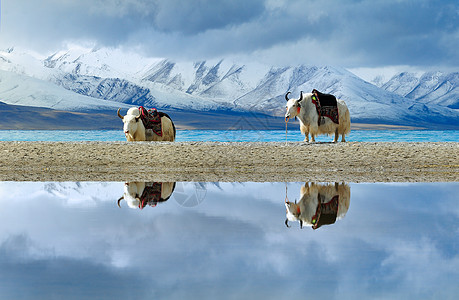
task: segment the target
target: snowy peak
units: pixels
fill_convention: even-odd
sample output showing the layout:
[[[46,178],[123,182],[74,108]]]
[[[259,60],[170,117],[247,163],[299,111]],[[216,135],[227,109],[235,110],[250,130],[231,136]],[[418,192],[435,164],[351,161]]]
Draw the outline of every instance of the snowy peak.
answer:
[[[204,61],[192,63],[177,63],[167,60],[163,60],[151,66],[148,72],[143,76],[142,80],[157,84],[161,84],[190,95],[213,98],[217,101],[223,99],[227,99],[230,93],[234,98],[247,92],[252,87],[240,77],[246,66],[241,66],[221,60],[217,62],[212,62]]]
[[[427,72],[420,77],[417,85],[411,92],[406,95],[406,97],[414,99],[423,97],[424,96],[437,88],[439,84],[443,81],[443,74],[440,72]]]
[[[421,103],[427,104],[427,103],[455,109],[459,109],[459,72],[447,73],[447,74],[440,72],[428,72],[421,74],[403,72],[393,77],[385,84],[381,87],[384,89],[410,99],[414,99]]]
[[[406,96],[417,86],[419,81],[419,77],[415,73],[403,72],[391,78],[389,81],[382,85],[382,88],[389,92],[393,92],[399,95]]]
[[[147,80],[152,82],[164,84],[168,84],[171,80],[171,73],[175,65],[176,64],[168,61],[168,60],[164,60],[153,66],[151,70],[151,74],[148,75],[144,77],[144,80]]]
[[[33,107],[44,107],[58,110],[73,111],[114,110],[120,106],[125,107],[127,106],[118,102],[110,101],[103,99],[97,99],[72,92],[62,87],[56,85],[50,82],[24,75],[0,70],[0,101],[7,104],[28,106]]]
[[[127,78],[136,78],[146,71],[145,68],[163,59],[155,58],[146,58],[134,53],[125,53],[119,49],[101,48],[88,48],[76,47],[69,50],[57,52],[43,60],[44,66],[58,70],[65,73],[71,73],[88,76],[94,76],[111,78],[116,77]]]

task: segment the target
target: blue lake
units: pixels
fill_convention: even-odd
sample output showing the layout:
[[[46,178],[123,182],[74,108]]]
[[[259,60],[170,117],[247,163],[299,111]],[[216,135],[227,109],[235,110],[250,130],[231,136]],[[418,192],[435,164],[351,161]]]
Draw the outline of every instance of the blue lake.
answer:
[[[168,200],[142,209],[129,207],[127,201],[121,200],[119,209],[117,203],[126,185],[122,182],[0,182],[0,299],[310,299],[456,299],[459,291],[459,183],[372,184],[278,183],[217,183],[177,182]],[[290,202],[305,203],[300,210],[305,216],[301,230],[299,221],[290,220],[286,226],[286,197]],[[339,205],[335,220],[330,221],[331,210],[326,207],[318,213],[317,198],[328,205],[334,198]],[[325,224],[313,230],[305,206]]]
[[[82,131],[42,131],[34,130],[30,131],[16,130],[0,130],[0,141],[125,141],[124,133],[120,130]],[[459,142],[459,130],[436,131],[426,130],[353,130],[347,138],[348,141],[371,142]],[[286,140],[286,133],[282,130],[263,131],[251,130],[181,130],[177,132],[177,141],[208,141],[231,142],[249,142],[253,141],[262,142],[281,142]],[[289,130],[287,136],[287,141],[303,141],[304,137],[296,127]],[[319,136],[315,141],[322,142],[330,142],[334,138],[326,136]]]

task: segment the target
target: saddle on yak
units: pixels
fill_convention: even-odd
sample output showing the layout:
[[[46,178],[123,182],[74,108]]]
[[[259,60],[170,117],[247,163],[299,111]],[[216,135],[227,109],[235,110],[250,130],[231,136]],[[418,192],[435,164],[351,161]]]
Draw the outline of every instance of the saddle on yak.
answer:
[[[161,198],[162,183],[154,182],[152,183],[146,183],[144,190],[141,196],[140,197],[140,201],[139,208],[142,209],[146,206],[148,205],[154,207],[160,202],[166,201],[165,200]]]
[[[153,130],[153,132],[160,136],[162,136],[162,131],[161,118],[160,114],[155,108],[149,109],[148,110],[141,106],[139,108],[140,113],[140,117],[145,127],[145,129],[149,129]]]
[[[323,116],[330,118],[334,123],[339,124],[339,115],[336,97],[330,94],[324,94],[320,92],[313,88],[312,95],[312,101],[316,108],[317,112],[319,116],[318,121],[318,126],[324,124]]]
[[[334,196],[328,203],[324,203],[326,197],[318,193],[318,198],[319,202],[316,209],[316,212],[312,219],[312,228],[315,230],[319,228],[324,225],[334,224],[336,220],[338,211],[339,203],[339,195]]]

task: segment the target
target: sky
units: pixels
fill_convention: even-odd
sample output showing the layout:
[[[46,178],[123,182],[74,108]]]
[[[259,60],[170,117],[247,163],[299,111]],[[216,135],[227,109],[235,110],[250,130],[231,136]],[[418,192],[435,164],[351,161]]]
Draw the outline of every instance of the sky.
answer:
[[[257,61],[271,65],[331,65],[369,72],[375,69],[392,71],[401,67],[410,70],[438,70],[457,71],[459,67],[459,7],[457,0],[308,0],[192,0],[2,0],[1,9],[0,48],[13,46],[25,48],[44,54],[51,54],[70,45],[76,45],[120,48],[137,51],[147,56],[189,61],[219,58],[231,58],[243,61]]]
[[[119,209],[115,202],[123,193],[123,182],[67,182],[63,183],[23,182],[0,182],[0,299],[7,299],[184,299],[225,299],[246,298],[261,299],[299,298],[382,299],[453,299],[459,291],[457,284],[459,276],[457,183],[433,183],[349,184],[351,198],[347,214],[335,223],[313,230],[308,226],[300,230],[298,222],[290,222],[291,228],[285,228],[285,194],[291,202],[300,199],[301,182],[289,183],[287,192],[284,183],[180,183],[168,201],[142,210],[128,208],[124,201]],[[191,207],[181,205],[178,198],[199,196],[199,205]]]

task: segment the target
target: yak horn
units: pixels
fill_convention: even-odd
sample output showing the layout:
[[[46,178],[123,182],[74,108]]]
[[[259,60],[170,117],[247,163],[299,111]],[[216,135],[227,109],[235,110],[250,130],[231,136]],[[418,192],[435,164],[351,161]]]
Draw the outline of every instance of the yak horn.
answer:
[[[124,199],[124,196],[120,197],[122,198],[119,198],[117,202],[118,206],[119,208],[120,206],[120,201]]]
[[[303,96],[303,91],[301,91],[300,94],[300,102],[302,100]]]
[[[288,96],[291,92],[287,92],[285,96],[286,101],[289,101]]]
[[[288,224],[288,217],[285,221],[285,224],[287,228],[291,228],[290,227]]]
[[[118,117],[122,119],[124,119],[124,118],[120,113],[120,109],[122,108],[119,108],[117,112]]]

